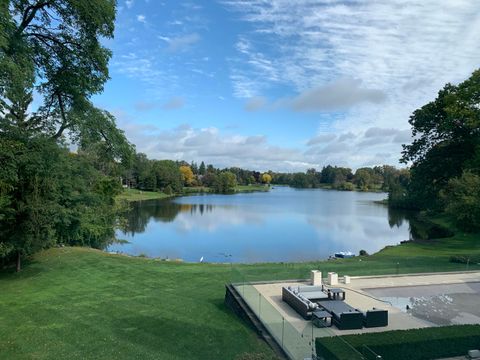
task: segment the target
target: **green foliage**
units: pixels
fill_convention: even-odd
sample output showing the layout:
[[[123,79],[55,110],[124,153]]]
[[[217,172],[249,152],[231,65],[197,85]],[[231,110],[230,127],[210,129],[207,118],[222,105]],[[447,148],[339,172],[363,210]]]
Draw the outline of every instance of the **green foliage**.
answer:
[[[235,191],[235,188],[237,184],[236,177],[233,173],[226,171],[224,171],[219,174],[216,178],[215,182],[213,184],[213,188],[214,192],[221,193],[231,193]]]
[[[478,348],[478,340],[480,336],[480,325],[458,325],[453,326],[391,331],[386,332],[343,336],[342,339],[360,352],[364,351],[362,346],[366,345],[385,360],[397,360],[400,353],[404,359],[416,360],[446,358],[465,354],[472,349]],[[326,360],[346,360],[351,358],[351,350],[346,346],[338,346],[339,342],[335,337],[316,338],[317,354],[321,354]]]
[[[169,185],[167,185],[164,190],[164,193],[168,195],[172,195],[174,193],[172,187]]]
[[[445,209],[446,213],[454,220],[456,225],[460,228],[467,231],[475,231],[480,229],[480,176],[466,170],[460,177],[451,179],[448,183],[445,189],[441,191],[441,196],[444,200],[446,204]]]
[[[1,204],[0,211],[2,218],[0,225],[0,236],[2,240],[3,256],[14,251],[24,256],[57,243],[86,245],[96,247],[102,247],[114,237],[113,229],[115,217],[114,197],[122,190],[117,180],[103,175],[94,168],[89,159],[84,156],[69,153],[67,149],[59,147],[53,139],[44,137],[32,138],[24,143],[16,142],[0,137],[1,156],[7,160],[9,154],[6,148],[14,149],[14,158],[7,161],[9,171],[1,172],[3,186],[2,199],[8,199]],[[16,176],[8,176],[11,170]]]
[[[114,117],[107,112],[94,107],[90,100],[91,96],[102,91],[108,76],[108,64],[111,54],[102,44],[105,38],[113,37],[115,14],[115,2],[110,0],[75,1],[68,0],[49,1],[8,0],[0,3],[0,158],[2,165],[0,176],[0,257],[13,253],[27,255],[56,243],[77,244],[100,247],[113,238],[116,206],[112,198],[121,191],[119,176],[124,166],[130,166],[134,148],[126,139],[123,132],[116,127]],[[71,143],[78,144],[78,154],[72,154],[64,147],[67,133]],[[31,107],[34,92],[40,95],[38,107]]]
[[[469,170],[479,175],[480,141],[480,70],[476,70],[470,78],[458,85],[447,84],[438,94],[437,98],[414,112],[409,121],[412,127],[412,134],[415,138],[411,144],[404,146],[402,162],[412,162],[411,172],[412,176],[408,189],[409,196],[420,208],[442,209],[444,205],[439,195],[448,185],[450,180],[461,176],[464,171]]]
[[[6,132],[21,134],[43,134],[59,140],[67,129],[71,140],[83,147],[101,143],[105,154],[115,158],[129,159],[133,147],[125,140],[124,133],[116,128],[113,116],[107,112],[94,107],[90,101],[91,96],[102,91],[104,83],[108,80],[108,62],[112,53],[101,44],[103,38],[113,38],[115,14],[115,2],[108,0],[92,0],[87,2],[66,0],[29,2],[21,0],[11,0],[2,3],[1,11],[4,16],[0,25],[0,62],[3,66],[0,75],[0,103],[5,115],[0,118],[0,129]],[[44,98],[36,111],[29,113],[28,108],[33,98],[33,90]]]
[[[344,181],[346,182],[341,182],[335,185],[334,184],[334,188],[337,190],[346,191],[354,191],[355,189],[355,185],[350,182]]]
[[[169,186],[176,192],[180,193],[183,187],[182,173],[177,165],[174,161],[170,160],[163,160],[159,161],[153,161],[153,172],[156,178],[156,185],[155,190],[158,189],[162,190]]]

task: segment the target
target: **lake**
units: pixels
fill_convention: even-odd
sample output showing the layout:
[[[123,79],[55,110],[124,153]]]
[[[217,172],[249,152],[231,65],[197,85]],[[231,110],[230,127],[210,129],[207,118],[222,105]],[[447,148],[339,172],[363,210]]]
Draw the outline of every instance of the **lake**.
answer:
[[[112,244],[107,250],[129,254],[198,262],[202,257],[205,262],[240,262],[244,263],[261,262],[300,261],[324,259],[339,251],[351,251],[357,254],[362,249],[372,254],[388,245],[397,244],[401,241],[409,239],[409,222],[396,213],[390,212],[386,206],[373,203],[386,197],[383,193],[350,192],[316,189],[295,189],[287,187],[276,187],[268,192],[241,193],[230,195],[209,194],[181,197],[170,200],[152,200],[132,203],[124,229],[117,231],[117,238],[129,242]]]

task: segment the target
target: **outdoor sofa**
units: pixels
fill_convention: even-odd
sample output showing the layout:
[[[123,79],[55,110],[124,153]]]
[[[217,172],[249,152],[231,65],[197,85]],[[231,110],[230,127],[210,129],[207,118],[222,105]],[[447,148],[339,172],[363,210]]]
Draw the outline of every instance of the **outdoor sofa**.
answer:
[[[306,286],[292,287],[282,287],[282,300],[289,304],[292,308],[304,318],[306,319],[310,319],[313,311],[317,310],[319,306],[312,301],[327,299],[328,295],[323,291],[323,286]]]

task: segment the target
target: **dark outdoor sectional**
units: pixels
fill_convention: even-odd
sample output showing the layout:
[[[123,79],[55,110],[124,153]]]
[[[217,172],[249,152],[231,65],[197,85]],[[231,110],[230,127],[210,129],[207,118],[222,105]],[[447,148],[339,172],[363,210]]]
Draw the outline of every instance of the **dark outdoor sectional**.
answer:
[[[302,286],[298,287],[282,287],[282,300],[286,302],[305,319],[310,319],[313,311],[317,310],[320,306],[313,301],[327,299],[328,297],[324,290],[323,286]]]
[[[379,327],[388,326],[388,312],[387,310],[377,309],[373,308],[372,310],[367,310],[364,314],[364,325],[366,328]]]
[[[336,300],[327,294],[328,290],[321,286],[301,286],[297,287],[282,287],[282,299],[286,302],[298,313],[305,319],[311,319],[313,313],[320,314],[325,317],[325,311],[331,315],[331,323],[341,330],[345,330],[387,326],[388,324],[388,310],[374,309],[363,312],[350,306],[342,300]],[[323,323],[318,320],[314,323]],[[317,320],[317,316],[314,315],[314,319]]]

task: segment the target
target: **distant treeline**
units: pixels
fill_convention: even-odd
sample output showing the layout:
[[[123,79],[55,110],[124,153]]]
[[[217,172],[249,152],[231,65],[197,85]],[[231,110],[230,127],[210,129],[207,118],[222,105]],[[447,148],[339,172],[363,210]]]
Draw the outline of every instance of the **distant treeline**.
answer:
[[[386,165],[380,166],[359,168],[353,173],[350,168],[340,167],[328,165],[323,167],[320,172],[313,168],[309,169],[304,173],[303,172],[291,173],[273,173],[273,183],[287,185],[299,188],[311,188],[328,187],[340,190],[355,190],[370,191],[375,190],[388,192],[391,188],[395,187],[400,183],[404,183],[408,181],[409,175],[408,169],[398,169],[392,166]]]
[[[165,160],[152,160],[142,153],[137,153],[133,165],[123,173],[123,182],[124,186],[150,191],[162,191],[168,194],[173,193],[181,193],[184,187],[206,187],[215,192],[225,193],[233,191],[236,185],[270,184],[287,185],[298,188],[331,188],[341,190],[388,191],[408,182],[409,174],[408,169],[398,169],[388,165],[359,168],[354,172],[349,168],[326,165],[319,171],[313,168],[309,169],[305,172],[285,173],[269,171],[261,172],[234,167],[219,169],[210,164],[192,162]]]

